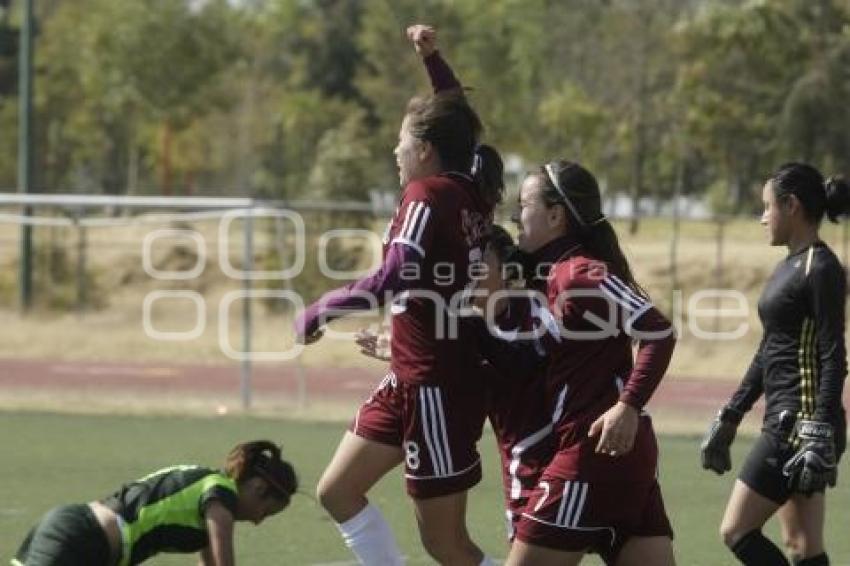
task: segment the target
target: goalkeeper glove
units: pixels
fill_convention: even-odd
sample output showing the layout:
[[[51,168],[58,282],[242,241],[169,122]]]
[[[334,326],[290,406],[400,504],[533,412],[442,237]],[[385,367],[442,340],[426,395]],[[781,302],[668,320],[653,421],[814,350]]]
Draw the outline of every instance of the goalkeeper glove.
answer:
[[[730,447],[735,437],[737,428],[743,415],[739,412],[728,407],[724,407],[719,412],[717,416],[712,422],[701,444],[701,462],[703,468],[712,470],[718,474],[722,474],[731,469],[731,462]]]
[[[802,420],[797,425],[797,437],[800,442],[800,446],[796,453],[783,465],[783,473],[788,479],[788,486],[793,491],[808,495],[825,489],[827,485],[834,486],[837,478],[837,465],[834,438],[834,431],[831,424],[817,421]]]

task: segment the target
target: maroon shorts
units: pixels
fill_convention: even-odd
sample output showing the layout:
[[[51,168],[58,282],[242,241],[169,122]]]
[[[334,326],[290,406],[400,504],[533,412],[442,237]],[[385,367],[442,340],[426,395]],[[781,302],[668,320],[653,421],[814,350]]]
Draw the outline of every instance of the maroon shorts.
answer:
[[[649,419],[645,416],[641,421],[633,450],[625,456],[616,458],[594,453],[596,439],[590,439],[558,453],[541,477],[517,526],[517,538],[525,543],[570,552],[584,551],[600,554],[607,563],[614,563],[623,545],[631,537],[674,536],[665,510],[660,488],[656,478],[657,446]]]
[[[481,480],[481,465],[476,443],[481,437],[485,413],[484,394],[474,381],[435,385],[407,383],[399,379],[392,372],[386,376],[373,394],[360,408],[350,428],[353,433],[365,439],[403,448],[405,460],[405,474],[407,490],[412,497],[422,499],[447,495],[466,491]]]
[[[501,461],[505,499],[508,541],[512,541],[515,536],[515,528],[527,506],[529,498],[538,484],[541,475],[553,457],[556,447],[553,426],[562,410],[565,391],[559,398],[554,411],[548,408],[541,383],[531,380],[516,380],[509,386],[493,392],[489,400],[489,416],[496,439]]]

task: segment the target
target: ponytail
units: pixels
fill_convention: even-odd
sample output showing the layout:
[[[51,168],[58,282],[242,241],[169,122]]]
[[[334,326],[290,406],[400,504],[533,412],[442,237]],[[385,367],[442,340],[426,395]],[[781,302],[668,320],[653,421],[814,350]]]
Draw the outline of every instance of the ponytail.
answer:
[[[850,184],[844,177],[830,177],[824,184],[826,196],[826,215],[829,220],[834,223],[838,222],[840,217],[850,215]]]
[[[586,251],[594,258],[605,262],[617,277],[621,278],[631,289],[645,298],[648,298],[648,294],[637,282],[630,267],[629,263],[619,244],[618,238],[613,227],[605,217],[580,231],[579,240]]]
[[[542,184],[542,198],[547,207],[556,205],[563,206],[570,219],[566,230],[581,244],[591,257],[606,263],[613,273],[634,291],[645,297],[649,296],[635,279],[627,259],[620,246],[616,233],[604,213],[602,207],[601,194],[597,180],[592,173],[577,163],[559,159],[546,164],[535,174]]]
[[[490,145],[480,144],[476,146],[471,173],[482,198],[492,209],[502,202],[505,188],[504,181],[504,166],[503,161],[497,150]]]
[[[242,483],[254,477],[259,477],[266,481],[278,496],[287,500],[298,488],[297,476],[291,464],[281,458],[281,448],[270,441],[263,440],[239,444],[231,450],[226,459],[225,466],[225,473],[238,484]]]
[[[839,217],[850,215],[850,185],[847,180],[842,177],[834,177],[824,180],[824,177],[818,169],[808,163],[791,162],[782,165],[769,179],[775,196],[778,200],[791,195],[795,196],[802,206],[805,214],[812,222],[819,224],[825,214],[831,222],[838,223]]]

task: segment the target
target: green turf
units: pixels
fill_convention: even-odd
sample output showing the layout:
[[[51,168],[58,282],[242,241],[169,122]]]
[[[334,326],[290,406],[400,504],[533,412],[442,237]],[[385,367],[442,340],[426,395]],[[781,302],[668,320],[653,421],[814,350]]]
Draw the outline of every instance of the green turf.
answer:
[[[220,419],[134,418],[14,413],[0,413],[0,443],[4,455],[0,471],[0,557],[9,557],[32,523],[48,508],[59,503],[85,501],[102,497],[123,482],[166,465],[181,463],[219,464],[226,451],[238,441],[267,437],[283,443],[285,452],[295,463],[305,487],[310,491],[342,432],[342,425],[232,417]],[[717,540],[716,530],[732,480],[729,475],[720,478],[697,469],[697,439],[684,437],[662,436],[661,483],[677,536],[675,546],[681,566],[734,564]],[[256,528],[248,525],[238,527],[237,553],[239,565],[312,564],[351,560],[332,525],[312,501],[300,496],[285,513]],[[482,442],[486,480],[472,492],[469,524],[475,539],[493,556],[504,557],[502,509],[495,450],[489,434]],[[403,493],[401,476],[396,472],[377,486],[371,498],[384,511],[412,565],[429,563],[419,545],[410,507]],[[835,564],[850,564],[850,538],[846,534],[850,511],[836,503],[849,501],[847,482],[830,493],[827,543]],[[155,565],[197,564],[195,557],[176,555],[153,559]],[[736,464],[749,442],[741,440],[735,448]],[[767,532],[776,539],[775,524]],[[840,476],[850,477],[846,464]],[[599,564],[589,558],[587,564]]]

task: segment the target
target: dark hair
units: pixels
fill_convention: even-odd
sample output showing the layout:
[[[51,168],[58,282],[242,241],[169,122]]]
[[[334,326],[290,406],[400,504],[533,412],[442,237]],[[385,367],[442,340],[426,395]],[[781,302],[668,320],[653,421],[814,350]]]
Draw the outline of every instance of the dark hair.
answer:
[[[406,115],[409,120],[409,127],[411,135],[418,139],[430,142],[435,148],[445,171],[454,171],[469,172],[472,167],[475,148],[482,130],[482,124],[476,113],[469,104],[463,93],[443,92],[422,97],[415,97],[408,104]]]
[[[272,489],[275,496],[283,499],[288,503],[291,496],[298,488],[298,481],[293,466],[281,458],[281,448],[268,440],[260,440],[238,444],[232,449],[227,457],[225,465],[225,473],[238,484],[242,483],[254,477],[259,477],[266,481]]]
[[[483,238],[482,245],[486,248],[488,247],[493,250],[500,261],[504,262],[510,259],[516,248],[513,238],[506,229],[501,226],[496,224],[492,224]]]
[[[825,213],[831,222],[837,222],[840,216],[850,214],[850,185],[844,178],[836,177],[825,180],[820,171],[811,165],[803,163],[790,162],[780,166],[770,179],[777,201],[793,194],[801,204],[807,218],[816,223],[820,223]]]
[[[518,248],[509,232],[500,225],[492,224],[483,238],[482,244],[485,249],[490,248],[495,254],[502,266],[503,277],[507,280],[512,281],[524,278],[526,273],[533,273],[533,258]]]
[[[471,172],[483,199],[492,209],[502,202],[505,188],[504,179],[504,166],[502,158],[496,149],[486,144],[481,144],[475,147],[474,158]]]
[[[568,223],[568,232],[576,237],[586,251],[594,258],[606,262],[613,272],[635,291],[646,297],[646,293],[637,283],[633,275],[627,259],[622,251],[615,231],[603,213],[600,190],[596,179],[587,169],[576,163],[565,160],[556,160],[545,165],[535,174],[541,181],[543,185],[542,197],[547,207],[558,205],[563,206],[572,221]]]

